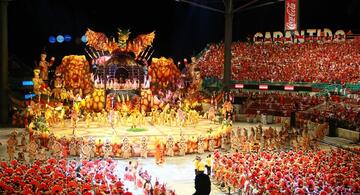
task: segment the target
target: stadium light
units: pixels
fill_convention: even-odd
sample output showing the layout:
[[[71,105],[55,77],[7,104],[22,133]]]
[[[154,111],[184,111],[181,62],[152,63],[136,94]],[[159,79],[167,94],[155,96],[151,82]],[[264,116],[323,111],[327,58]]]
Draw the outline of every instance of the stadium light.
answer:
[[[25,94],[24,97],[25,100],[31,99],[37,95],[35,94],[29,93],[31,94]]]
[[[64,42],[64,37],[62,35],[58,35],[56,38],[57,42],[60,43]]]
[[[268,90],[268,85],[264,84],[260,84],[259,87],[260,90]]]
[[[56,40],[55,36],[49,36],[48,41],[53,44],[54,42],[55,44]]]
[[[81,38],[81,41],[84,43],[86,43],[88,40],[86,36],[84,34]]]
[[[284,90],[289,91],[293,91],[294,90],[294,86],[290,85],[285,85],[284,88]]]
[[[70,42],[72,38],[71,36],[67,34],[68,35],[64,35],[64,38],[65,42]]]
[[[235,84],[235,88],[238,89],[243,89],[244,88],[244,84]]]
[[[22,81],[22,86],[33,86],[33,81]]]

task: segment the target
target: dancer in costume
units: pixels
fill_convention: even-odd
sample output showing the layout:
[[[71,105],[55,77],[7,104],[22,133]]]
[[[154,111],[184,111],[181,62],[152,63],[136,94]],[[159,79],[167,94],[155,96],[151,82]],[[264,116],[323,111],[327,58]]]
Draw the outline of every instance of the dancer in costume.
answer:
[[[156,164],[159,165],[163,164],[164,162],[164,149],[163,145],[159,140],[156,144],[155,152],[155,156]]]

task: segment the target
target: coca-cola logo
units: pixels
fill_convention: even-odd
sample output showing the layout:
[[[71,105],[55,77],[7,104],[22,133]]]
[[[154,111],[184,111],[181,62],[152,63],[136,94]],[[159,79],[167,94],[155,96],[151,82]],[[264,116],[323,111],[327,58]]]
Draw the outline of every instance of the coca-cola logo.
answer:
[[[295,30],[296,28],[296,6],[297,6],[296,2],[291,2],[287,1],[286,4],[286,29],[289,30]]]

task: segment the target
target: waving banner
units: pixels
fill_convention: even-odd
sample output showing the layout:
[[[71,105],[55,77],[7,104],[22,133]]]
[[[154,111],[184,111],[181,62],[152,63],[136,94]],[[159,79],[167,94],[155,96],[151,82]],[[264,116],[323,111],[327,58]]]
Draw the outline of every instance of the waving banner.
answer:
[[[285,0],[285,31],[293,31],[297,30],[297,26],[298,8],[298,0]]]

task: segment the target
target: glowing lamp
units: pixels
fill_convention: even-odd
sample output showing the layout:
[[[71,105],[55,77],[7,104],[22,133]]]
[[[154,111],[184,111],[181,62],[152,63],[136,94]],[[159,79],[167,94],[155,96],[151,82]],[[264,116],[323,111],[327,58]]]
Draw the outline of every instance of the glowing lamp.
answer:
[[[86,36],[84,34],[81,38],[81,41],[84,43],[86,43],[88,40]]]
[[[55,36],[49,36],[48,41],[53,44],[54,42],[55,44],[56,40]]]
[[[36,94],[25,94],[24,97],[26,100],[28,99],[32,99],[35,95],[36,97]]]
[[[59,34],[56,38],[57,42],[60,43],[64,42],[64,36],[60,35]]]
[[[33,86],[33,81],[22,81],[22,85],[25,86]]]
[[[70,35],[64,35],[64,38],[65,42],[70,42],[72,38]]]

